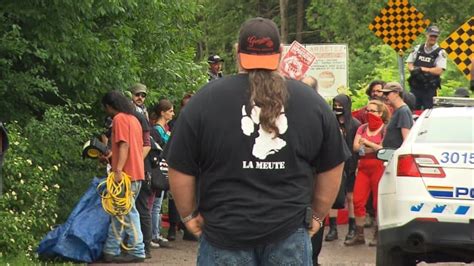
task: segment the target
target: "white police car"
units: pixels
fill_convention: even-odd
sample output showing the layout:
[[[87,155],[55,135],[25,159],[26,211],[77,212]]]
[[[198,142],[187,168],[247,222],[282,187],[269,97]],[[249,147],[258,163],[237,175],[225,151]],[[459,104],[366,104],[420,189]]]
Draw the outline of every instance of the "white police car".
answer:
[[[381,149],[377,155],[379,159],[388,160],[387,166],[379,184],[378,205],[378,219],[379,229],[376,265],[414,265],[419,261],[432,262],[474,262],[474,99],[440,98],[434,100],[438,105],[451,107],[437,107],[424,111],[415,123],[403,145],[397,150]]]

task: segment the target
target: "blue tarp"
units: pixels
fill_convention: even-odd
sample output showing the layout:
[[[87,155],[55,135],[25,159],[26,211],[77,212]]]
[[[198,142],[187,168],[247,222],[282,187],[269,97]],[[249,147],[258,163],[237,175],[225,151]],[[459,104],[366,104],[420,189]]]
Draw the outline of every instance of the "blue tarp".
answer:
[[[101,255],[103,246],[105,242],[110,222],[110,216],[103,210],[100,197],[97,192],[96,188],[99,183],[104,180],[96,177],[92,180],[89,188],[82,197],[68,218],[66,222],[48,233],[40,243],[37,252],[42,257],[60,257],[75,261],[88,262],[96,261]]]

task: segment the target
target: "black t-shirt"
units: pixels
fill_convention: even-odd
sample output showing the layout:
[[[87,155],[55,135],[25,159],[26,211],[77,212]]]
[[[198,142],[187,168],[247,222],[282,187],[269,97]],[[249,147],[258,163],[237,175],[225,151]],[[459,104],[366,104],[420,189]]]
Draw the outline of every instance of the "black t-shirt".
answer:
[[[386,129],[386,133],[384,137],[382,146],[388,148],[398,148],[402,145],[403,141],[403,137],[401,131],[402,128],[410,129],[413,125],[413,120],[411,111],[407,105],[404,105],[399,108],[395,110],[388,124]]]
[[[323,172],[331,169],[346,160],[349,155],[343,148],[344,142],[335,117],[324,99],[301,82],[292,80],[287,81],[289,98],[284,111],[277,120],[280,132],[276,139],[262,131],[258,122],[258,108],[248,109],[249,85],[248,75],[240,74],[222,78],[209,83],[196,94],[182,111],[175,125],[174,130],[165,150],[165,156],[170,167],[184,173],[198,177],[199,202],[197,206],[205,221],[204,234],[209,242],[218,247],[228,249],[239,249],[256,247],[286,238],[303,224],[305,208],[311,205],[312,188],[314,172]]]

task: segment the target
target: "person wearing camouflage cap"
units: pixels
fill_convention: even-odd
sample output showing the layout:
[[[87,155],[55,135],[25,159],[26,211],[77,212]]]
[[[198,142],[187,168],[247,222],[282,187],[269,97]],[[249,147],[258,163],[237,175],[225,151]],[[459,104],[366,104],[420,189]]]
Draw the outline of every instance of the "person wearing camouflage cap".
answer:
[[[141,113],[145,116],[148,121],[150,119],[149,118],[147,110],[144,103],[147,95],[147,88],[144,84],[140,83],[137,83],[133,85],[129,89],[132,94],[131,96],[133,102],[136,107],[137,112]]]

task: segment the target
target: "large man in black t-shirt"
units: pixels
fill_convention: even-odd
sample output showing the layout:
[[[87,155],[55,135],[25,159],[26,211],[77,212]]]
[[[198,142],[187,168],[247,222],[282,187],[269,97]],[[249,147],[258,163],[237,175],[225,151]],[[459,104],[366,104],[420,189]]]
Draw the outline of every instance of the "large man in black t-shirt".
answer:
[[[338,128],[338,123],[324,99],[299,81],[283,79],[276,70],[278,66],[281,52],[278,29],[270,19],[256,18],[246,21],[240,31],[238,47],[239,74],[222,78],[209,83],[194,96],[180,114],[165,152],[168,163],[171,189],[183,221],[189,230],[201,238],[197,265],[262,265],[270,263],[288,265],[312,265],[311,258],[310,236],[319,229],[335,198],[338,191],[344,163],[349,154]],[[308,224],[313,227],[308,231]],[[196,189],[199,196],[196,200]]]

